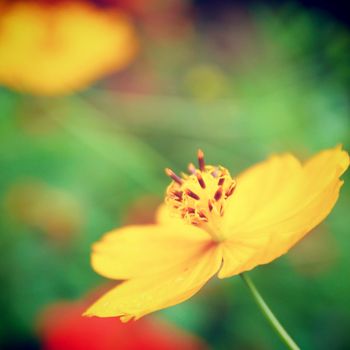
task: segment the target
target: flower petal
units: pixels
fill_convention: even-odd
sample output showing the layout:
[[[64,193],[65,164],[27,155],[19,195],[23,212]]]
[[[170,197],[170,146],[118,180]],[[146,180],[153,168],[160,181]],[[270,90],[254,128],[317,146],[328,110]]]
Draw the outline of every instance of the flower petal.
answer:
[[[289,181],[275,184],[276,194],[271,194],[271,198],[266,197],[266,205],[260,205],[258,210],[244,223],[240,223],[239,227],[232,227],[232,235],[225,244],[223,255],[224,263],[218,277],[227,277],[255,267],[256,265],[268,263],[286,252],[298,241],[322,221],[328,215],[338,199],[339,190],[343,182],[339,178],[347,168],[349,164],[349,155],[339,147],[324,151],[309,160],[302,168],[301,172],[297,171],[293,172]],[[243,259],[232,258],[236,253],[240,245],[245,247],[245,255]],[[260,181],[261,171],[256,178],[256,182]]]
[[[142,225],[138,226],[129,226],[111,232],[105,235],[102,240],[93,245],[93,250],[91,259],[93,268],[100,274],[106,277],[114,279],[127,279],[137,277],[152,275],[166,270],[186,261],[190,258],[197,255],[210,240],[210,237],[203,231],[193,226],[187,225],[183,230],[167,225]]]
[[[233,196],[229,200],[225,210],[224,225],[227,232],[234,232],[236,227],[248,222],[251,217],[265,206],[269,202],[279,194],[281,190],[289,184],[291,180],[299,176],[302,171],[302,167],[299,161],[291,154],[284,154],[282,155],[275,155],[263,162],[257,164],[249,168],[237,177],[237,185]]]
[[[269,237],[265,235],[258,236],[246,237],[240,240],[238,239],[231,239],[227,241],[222,244],[223,261],[223,265],[218,274],[218,278],[224,278],[232,276],[251,269],[256,266],[260,264],[259,258],[260,256],[257,252],[261,251],[265,247],[269,244]]]
[[[168,205],[164,204],[161,204],[158,209],[156,215],[156,219],[157,223],[165,225],[171,225],[169,226],[179,225],[183,227],[188,225],[181,217],[176,215],[170,211]]]
[[[221,246],[211,242],[205,245],[197,254],[179,265],[164,272],[153,276],[138,278],[127,281],[116,287],[103,296],[85,312],[85,316],[112,317],[117,316],[121,317],[122,321],[127,321],[133,318],[137,319],[148,313],[168,307],[177,304],[186,300],[196,293],[218,270],[222,261]]]

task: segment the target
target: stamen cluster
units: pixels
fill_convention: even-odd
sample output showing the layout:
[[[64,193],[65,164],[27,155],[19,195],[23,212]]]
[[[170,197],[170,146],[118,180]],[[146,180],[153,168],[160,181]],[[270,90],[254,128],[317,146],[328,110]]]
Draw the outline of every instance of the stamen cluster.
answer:
[[[188,167],[189,174],[182,174],[181,178],[168,168],[165,170],[167,175],[173,180],[167,189],[165,201],[172,210],[174,212],[179,215],[189,223],[195,225],[200,225],[209,232],[211,228],[215,224],[218,219],[224,215],[225,207],[227,199],[233,194],[237,183],[232,179],[228,170],[221,166],[205,165],[204,156],[203,152],[199,149],[198,154],[198,170],[191,162]]]

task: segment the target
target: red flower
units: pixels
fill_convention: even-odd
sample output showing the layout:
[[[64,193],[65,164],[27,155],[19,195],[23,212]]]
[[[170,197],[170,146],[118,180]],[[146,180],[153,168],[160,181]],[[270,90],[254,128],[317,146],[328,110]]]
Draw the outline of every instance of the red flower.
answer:
[[[39,322],[39,333],[43,350],[146,350],[202,350],[207,348],[199,339],[165,321],[149,317],[144,318],[136,322],[122,323],[118,318],[89,318],[81,316],[87,305],[86,302],[61,302],[48,307],[41,315]]]

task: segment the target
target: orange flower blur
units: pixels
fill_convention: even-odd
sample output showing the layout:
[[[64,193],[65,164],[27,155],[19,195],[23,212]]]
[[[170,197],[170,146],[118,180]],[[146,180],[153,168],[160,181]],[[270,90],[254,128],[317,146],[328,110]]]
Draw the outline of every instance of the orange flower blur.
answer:
[[[114,10],[99,9],[87,3],[78,1],[71,2],[65,1],[46,3],[31,1],[13,1],[9,2],[0,0],[0,84],[4,85],[19,91],[40,95],[51,95],[64,94],[83,88],[99,78],[109,73],[124,68],[135,56],[137,49],[137,41],[134,29],[128,17],[121,12]]]
[[[291,154],[275,155],[247,170],[234,179],[226,168],[205,165],[203,152],[198,152],[199,170],[193,164],[189,165],[189,175],[178,176],[170,169],[165,170],[173,180],[167,190],[165,204],[159,209],[158,224],[126,227],[111,232],[93,246],[92,265],[97,272],[106,277],[126,281],[105,294],[86,311],[84,315],[104,317],[119,316],[122,321],[139,318],[151,312],[183,302],[198,292],[209,279],[217,273],[220,279],[234,276],[262,264],[266,264],[284,254],[329,214],[336,202],[343,182],[339,178],[349,166],[349,155],[338,146],[318,153],[303,164]]]

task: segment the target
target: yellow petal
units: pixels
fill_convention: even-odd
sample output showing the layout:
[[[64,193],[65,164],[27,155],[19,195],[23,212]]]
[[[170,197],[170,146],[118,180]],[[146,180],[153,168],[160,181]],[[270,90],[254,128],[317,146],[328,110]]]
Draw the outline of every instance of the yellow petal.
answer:
[[[148,313],[168,307],[177,304],[186,300],[195,294],[219,269],[222,259],[222,255],[220,246],[213,243],[209,243],[202,247],[202,250],[185,262],[162,273],[147,277],[138,278],[127,281],[116,287],[104,295],[87,310],[85,314],[87,316],[110,317],[119,316],[123,321],[127,321],[133,318],[137,319]]]
[[[308,175],[309,179],[309,183],[307,183],[307,186],[311,186],[314,188],[319,187],[332,181],[342,175],[347,169],[349,165],[349,156],[347,152],[343,150],[341,144],[333,149],[325,150],[319,153],[306,162],[304,167],[305,171]]]
[[[246,218],[245,222],[232,220],[231,223],[235,224],[240,223],[236,226],[231,226],[232,233],[223,251],[224,265],[218,277],[227,277],[252,268],[260,264],[268,263],[286,252],[299,240],[322,221],[331,211],[337,200],[342,182],[339,178],[347,168],[349,164],[349,155],[339,147],[324,151],[312,158],[299,170],[295,169],[291,172],[289,181],[275,181],[275,193],[271,192],[271,196],[265,196],[266,202],[260,201],[255,211],[251,211],[251,216]],[[268,160],[265,165],[266,171],[265,175],[261,168],[257,171],[253,169],[248,173],[252,186],[254,186],[254,173],[255,171],[255,188],[259,188],[256,184],[261,182],[261,176],[265,177],[269,175],[270,165]],[[236,243],[250,247],[245,249],[245,256],[240,261],[232,258],[233,251],[238,249]],[[255,204],[241,201],[241,205],[246,205],[250,210]],[[228,215],[235,215],[232,206]],[[285,161],[285,157],[280,157],[281,166]],[[264,168],[264,163],[259,166]],[[237,190],[239,186],[238,181]]]
[[[299,176],[302,171],[302,167],[299,161],[291,154],[284,154],[271,156],[268,160],[257,164],[249,168],[237,177],[237,185],[233,196],[231,197],[225,210],[224,223],[225,231],[230,232],[234,232],[236,228],[250,221],[251,217],[265,207],[267,202],[271,201],[295,178]]]
[[[269,237],[266,235],[258,235],[254,236],[245,237],[242,239],[231,239],[222,243],[223,264],[218,274],[218,278],[224,278],[235,275],[240,273],[251,269],[259,264],[258,256],[259,257],[258,252],[268,245],[269,241]]]
[[[167,225],[142,225],[138,226],[129,226],[107,233],[102,240],[93,245],[92,260],[92,266],[98,273],[106,277],[114,279],[127,279],[136,277],[152,275],[169,269],[197,255],[210,241],[210,237],[203,231],[191,225],[186,225],[183,230]]]
[[[186,222],[178,215],[176,215],[170,211],[168,206],[165,204],[163,204],[159,206],[159,207],[156,214],[156,221],[160,224],[174,226],[174,225],[187,226]]]

